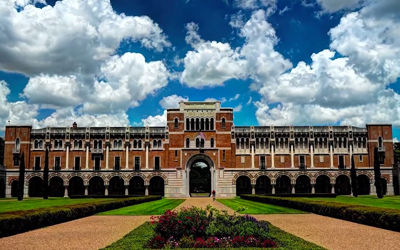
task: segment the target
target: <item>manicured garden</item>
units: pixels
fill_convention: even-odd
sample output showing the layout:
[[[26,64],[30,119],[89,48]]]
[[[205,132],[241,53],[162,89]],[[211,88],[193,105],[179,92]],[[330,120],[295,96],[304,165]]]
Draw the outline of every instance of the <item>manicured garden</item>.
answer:
[[[115,200],[115,198],[93,199],[81,199],[59,198],[50,198],[46,199],[40,198],[26,198],[19,202],[16,197],[15,199],[9,199],[0,201],[0,213],[15,211],[20,211],[52,207],[70,205],[88,203],[107,201]]]
[[[366,195],[364,196],[360,196],[356,197],[350,196],[338,196],[335,198],[303,198],[301,199],[312,201],[334,202],[346,204],[360,205],[367,206],[396,209],[400,209],[400,196],[384,196],[384,198],[380,199],[377,198],[376,195]]]
[[[230,199],[217,199],[217,201],[225,205],[235,211],[241,214],[297,214],[306,213],[306,212],[285,207],[282,207],[258,202],[247,200],[242,199],[237,197],[238,198]]]
[[[153,221],[146,223],[132,231],[123,238],[104,249],[169,249],[182,248],[180,249],[203,248],[224,249],[237,248],[244,249],[248,248],[252,249],[259,248],[292,249],[325,249],[292,235],[281,230],[264,221],[259,221],[248,215],[243,216],[235,215],[230,215],[225,212],[221,212],[209,206],[204,210],[195,207],[187,208],[183,208],[177,212],[168,210],[163,215],[152,217]]]
[[[132,206],[125,207],[100,213],[97,215],[159,215],[163,214],[166,210],[172,210],[186,200],[184,199],[163,199],[155,201],[140,204]]]

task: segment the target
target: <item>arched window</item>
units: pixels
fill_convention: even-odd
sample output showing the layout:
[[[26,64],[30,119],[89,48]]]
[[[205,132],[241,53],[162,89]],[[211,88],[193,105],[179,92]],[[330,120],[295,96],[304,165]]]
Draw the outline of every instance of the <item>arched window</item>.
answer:
[[[264,149],[264,138],[261,138],[261,143],[260,141],[261,147],[261,149]]]
[[[200,142],[199,138],[196,138],[196,146],[197,148],[200,147]]]
[[[201,148],[204,148],[205,143],[204,139],[201,139]]]
[[[239,149],[240,147],[240,142],[239,138],[236,138],[236,148]]]
[[[242,138],[241,141],[241,149],[244,149],[244,138]]]
[[[204,118],[201,118],[201,130],[204,130],[205,129]]]
[[[140,139],[138,142],[138,148],[142,148],[142,141]]]
[[[192,131],[196,129],[194,128],[195,124],[194,118],[192,118],[190,124],[191,129]]]
[[[256,138],[256,149],[259,149],[259,145],[260,147],[259,142],[259,138]]]
[[[246,149],[249,149],[249,138],[246,138]]]
[[[121,150],[122,146],[122,140],[119,140],[118,143],[118,148],[120,148]]]
[[[158,140],[158,148],[162,148],[162,141],[160,140]]]
[[[98,140],[98,149],[102,149],[102,140]]]
[[[198,117],[196,120],[196,130],[199,130],[200,128],[200,121]]]
[[[157,141],[155,140],[153,140],[153,148],[157,148]]]
[[[74,149],[78,149],[79,147],[79,143],[76,139],[74,142]],[[36,140],[35,142],[35,148],[36,146]]]
[[[214,130],[214,120],[212,117],[210,120],[210,130]]]
[[[39,142],[39,148],[43,148],[43,141],[41,139]]]
[[[190,148],[190,142],[189,138],[186,138],[186,148]]]
[[[20,149],[20,140],[18,137],[15,142],[15,147],[18,152]]]
[[[138,144],[137,146],[138,142],[135,140],[134,139],[133,148],[137,148]]]
[[[174,126],[176,130],[178,127],[178,118],[175,118],[174,121]]]
[[[118,148],[118,141],[116,140],[114,140],[113,144],[113,148],[116,149]]]
[[[59,148],[62,148],[63,146],[63,141],[61,140],[59,140]],[[101,144],[101,141],[100,142]]]
[[[190,125],[189,118],[186,118],[186,130],[190,130]]]
[[[383,147],[383,141],[382,137],[379,137],[378,140],[378,147],[381,148]]]
[[[210,145],[211,143],[211,148],[215,147],[214,146],[214,138],[211,138]]]
[[[366,148],[366,137],[363,137],[363,148]]]
[[[225,129],[225,118],[222,118],[222,129]]]
[[[205,128],[206,130],[210,130],[210,126],[208,125],[210,125],[209,120],[207,117],[205,123]]]

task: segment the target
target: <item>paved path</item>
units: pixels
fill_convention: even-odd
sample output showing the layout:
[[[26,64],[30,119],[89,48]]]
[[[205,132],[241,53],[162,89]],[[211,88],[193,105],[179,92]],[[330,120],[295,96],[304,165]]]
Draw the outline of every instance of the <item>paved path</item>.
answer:
[[[213,206],[215,208],[222,211],[223,210],[227,210],[229,214],[233,214],[234,212],[232,209],[216,201],[213,201],[212,198],[206,197],[208,198],[191,198],[187,199],[177,207],[173,210],[177,210],[181,208],[182,207],[189,207],[194,206],[199,207],[205,209],[209,204]]]

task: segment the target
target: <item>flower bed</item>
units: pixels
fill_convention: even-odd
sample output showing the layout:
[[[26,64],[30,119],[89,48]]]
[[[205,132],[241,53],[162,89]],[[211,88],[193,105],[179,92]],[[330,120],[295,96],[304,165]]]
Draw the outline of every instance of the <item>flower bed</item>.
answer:
[[[155,225],[154,231],[154,235],[146,244],[145,248],[157,249],[168,248],[232,248],[253,247],[270,248],[278,246],[270,236],[268,224],[262,221],[258,221],[254,217],[248,216],[228,215],[227,212],[221,212],[209,206],[205,210],[195,207],[187,208],[183,208],[178,212],[167,210],[162,216],[153,216],[151,223]]]

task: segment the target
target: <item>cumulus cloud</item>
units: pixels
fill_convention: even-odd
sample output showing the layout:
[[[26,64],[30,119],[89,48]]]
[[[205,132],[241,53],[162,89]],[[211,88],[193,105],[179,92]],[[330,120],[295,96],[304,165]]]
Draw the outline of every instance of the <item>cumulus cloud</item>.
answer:
[[[144,119],[142,119],[142,122],[144,126],[166,126],[167,122],[167,111],[165,110],[162,115],[150,116]]]
[[[252,100],[252,99],[251,95],[247,103],[245,104],[247,105],[251,104]]]
[[[240,94],[236,94],[235,96],[229,99],[229,101],[233,101],[237,100],[240,96]]]
[[[276,4],[277,0],[234,0],[233,4],[234,4],[235,7],[245,9],[256,9],[262,7],[276,7]]]
[[[232,111],[236,112],[240,112],[242,109],[242,104],[240,104],[232,109],[234,110]]]
[[[175,94],[174,95],[168,96],[163,98],[159,103],[163,109],[176,108],[180,107],[179,106],[179,102],[181,101],[185,101],[185,102],[189,101],[189,98],[187,97],[182,97]]]
[[[354,9],[360,7],[363,1],[361,0],[317,0],[318,4],[320,5],[324,12],[327,12],[332,13],[341,10],[349,10]]]

